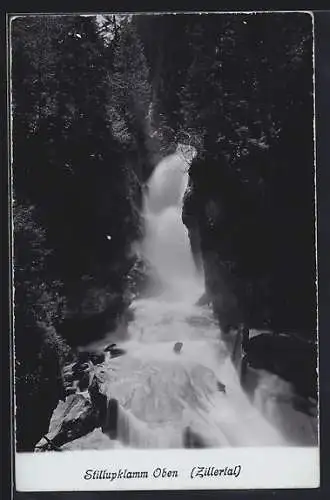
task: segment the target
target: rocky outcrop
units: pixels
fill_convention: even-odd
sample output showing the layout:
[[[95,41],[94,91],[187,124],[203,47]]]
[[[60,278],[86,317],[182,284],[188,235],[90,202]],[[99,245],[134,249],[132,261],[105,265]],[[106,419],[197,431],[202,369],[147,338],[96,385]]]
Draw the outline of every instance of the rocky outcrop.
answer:
[[[297,394],[305,398],[312,398],[317,400],[317,353],[316,346],[312,343],[292,335],[286,334],[261,333],[249,338],[249,334],[247,329],[245,329],[245,335],[242,341],[243,351],[243,355],[241,371],[241,376],[243,385],[246,383],[247,371],[249,367],[257,370],[265,370],[278,376],[292,385]]]
[[[95,430],[101,430],[110,440],[140,448],[149,447],[182,447],[185,442],[184,434],[186,415],[186,408],[198,409],[203,412],[209,396],[223,392],[223,384],[218,382],[213,371],[197,363],[183,364],[176,359],[165,361],[159,359],[142,361],[127,354],[124,356],[116,357],[97,366],[89,364],[89,383],[87,389],[68,395],[64,401],[60,401],[52,416],[47,434],[36,444],[35,451],[78,449],[89,447],[83,438],[84,435],[89,443],[96,439],[96,446],[106,447],[106,440],[100,439],[99,431],[95,436]],[[71,378],[77,370],[87,374],[87,366],[75,364],[68,368]],[[188,447],[196,446],[194,439],[186,438]],[[70,447],[68,443],[77,441],[81,440]],[[198,439],[203,440],[203,432]],[[189,417],[185,425],[189,426]],[[108,443],[110,448],[114,444]]]
[[[313,213],[312,190],[305,199],[310,211],[309,216],[304,205],[298,210],[292,200],[297,195],[301,204],[299,190],[293,189],[293,167],[286,163],[286,167],[275,169],[272,175],[266,175],[269,158],[263,157],[262,162],[264,173],[253,176],[245,160],[239,168],[225,160],[220,154],[210,150],[200,154],[192,162],[189,173],[190,177],[189,187],[185,195],[182,218],[189,231],[192,249],[197,256],[200,251],[202,257],[206,286],[222,329],[227,330],[232,326],[238,326],[242,321],[252,328],[268,328],[278,331],[293,331],[315,341],[316,335],[316,299],[313,231],[315,226],[311,224]],[[303,231],[305,220],[308,228]]]
[[[204,271],[206,295],[200,300],[205,303],[211,303],[222,330],[226,331],[232,326],[239,324],[242,318],[243,310],[241,301],[239,283],[235,275],[235,254],[233,250],[229,225],[230,221],[226,221],[230,208],[226,205],[229,197],[228,192],[231,188],[228,179],[224,179],[219,188],[219,178],[212,179],[213,171],[219,172],[220,166],[215,164],[214,160],[200,157],[196,157],[192,162],[190,169],[190,176],[189,185],[184,196],[182,215],[182,219],[188,230],[193,255],[195,260],[196,266]],[[229,215],[233,219],[234,211]],[[226,188],[222,183],[227,183]],[[231,196],[235,196],[234,190]]]
[[[106,349],[103,350],[105,351],[97,350],[82,351],[76,354],[76,358],[75,361],[65,365],[62,371],[62,377],[66,396],[81,391],[87,390],[92,379],[95,367],[104,363],[106,356]]]
[[[99,428],[97,428],[85,435],[72,441],[66,443],[61,447],[61,451],[87,450],[91,450],[92,449],[97,450],[118,448],[122,448],[122,445],[117,441],[112,440]]]
[[[183,343],[181,342],[176,342],[173,349],[175,353],[179,354],[181,352],[183,345]]]
[[[117,347],[117,345],[115,344],[111,344],[105,348],[104,351],[109,354],[111,358],[113,358],[124,355],[125,354],[125,350],[121,348]]]
[[[299,393],[316,397],[317,387],[316,321],[315,292],[312,276],[314,271],[310,258],[314,238],[309,237],[308,248],[300,244],[294,235],[304,215],[297,215],[291,205],[286,206],[287,214],[277,202],[283,186],[280,181],[283,171],[274,171],[274,178],[264,178],[263,184],[253,177],[242,180],[240,172],[218,155],[205,152],[194,159],[190,168],[190,181],[184,200],[182,219],[189,232],[192,250],[197,256],[201,253],[205,278],[206,296],[199,301],[210,301],[217,318],[225,340],[230,339],[241,324],[247,329],[269,330],[273,335],[260,335],[235,348],[244,371],[246,366],[276,374],[293,383]],[[282,232],[285,228],[286,235],[284,240]],[[280,332],[288,332],[285,336]]]
[[[60,401],[52,416],[50,423],[48,433],[35,445],[35,451],[58,450],[66,443],[74,440],[89,433],[99,426],[99,415],[97,409],[93,406],[90,398],[88,394],[79,393],[68,396],[64,402]]]

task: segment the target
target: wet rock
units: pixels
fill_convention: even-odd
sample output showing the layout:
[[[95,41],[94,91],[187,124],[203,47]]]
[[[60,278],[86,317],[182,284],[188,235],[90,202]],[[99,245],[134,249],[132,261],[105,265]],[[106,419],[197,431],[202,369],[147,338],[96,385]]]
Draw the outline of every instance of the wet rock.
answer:
[[[69,386],[71,387],[66,387],[65,391],[65,395],[66,397],[76,393],[77,392],[77,388],[73,386]]]
[[[134,311],[130,308],[129,308],[125,311],[124,316],[128,323],[129,322],[130,322],[134,320]]]
[[[75,375],[71,372],[73,371],[69,372],[68,371],[64,373],[63,374],[64,385],[67,386],[67,385],[72,383],[75,379]]]
[[[39,451],[44,451],[52,448],[60,448],[63,444],[78,438],[87,434],[100,425],[98,412],[94,407],[91,401],[89,394],[78,394],[69,395],[64,402],[60,402],[54,411],[50,423],[48,433],[37,443],[36,448]]]
[[[72,373],[72,366],[74,365],[70,364],[63,367],[63,373],[64,375],[68,375]]]
[[[119,408],[119,404],[117,399],[111,398],[109,401],[107,406],[106,419],[102,427],[103,432],[106,432],[110,439],[116,439],[118,436],[118,420]]]
[[[111,353],[111,357],[113,358],[124,355],[126,352],[125,350],[118,348],[114,349],[109,353]]]
[[[220,392],[226,393],[226,386],[222,383],[219,381],[217,381],[217,387]]]
[[[211,299],[207,293],[205,292],[198,300],[196,303],[197,306],[209,305],[211,303]]]
[[[75,375],[81,374],[82,373],[90,368],[90,366],[87,362],[83,363],[79,363],[79,362],[74,365],[73,365],[72,369],[72,373]]]
[[[67,365],[63,370],[63,378],[66,396],[74,393],[78,391],[78,390],[83,391],[87,390],[90,382],[91,371],[92,371],[94,364],[90,362],[91,361],[82,363],[78,361],[72,365]],[[104,358],[102,356],[99,360]]]
[[[175,353],[180,353],[182,349],[183,345],[183,343],[182,342],[179,342],[175,343],[175,344],[173,349]]]
[[[188,426],[185,430],[184,432],[183,441],[184,448],[204,448],[206,447],[201,436],[197,433],[195,432]]]
[[[90,356],[90,360],[94,365],[98,365],[103,363],[105,359],[105,354],[103,353],[91,353]]]
[[[117,346],[116,345],[114,342],[113,344],[111,344],[105,347],[104,350],[105,352],[109,352],[110,351]]]
[[[244,369],[244,373],[250,367],[258,370],[262,369],[274,374],[293,384],[295,389],[300,396],[317,398],[317,374],[316,370],[317,362],[316,348],[314,344],[289,334],[261,333],[250,338],[246,332],[243,342],[244,356],[242,362]]]
[[[121,448],[122,446],[116,441],[111,440],[100,428],[94,430],[85,436],[76,439],[65,444],[60,449],[64,451],[83,450],[97,450],[106,449]]]
[[[104,377],[105,373],[104,370],[100,371],[100,377],[98,376],[94,375],[88,389],[88,392],[93,406],[99,413],[100,417],[100,421],[104,420],[106,414],[107,402],[107,396],[102,391],[101,387],[102,381],[101,377]]]
[[[317,406],[317,402],[311,398],[306,399],[298,396],[296,396],[293,400],[293,408],[296,410],[316,418],[318,413]]]
[[[90,373],[88,372],[84,372],[80,377],[78,382],[78,386],[80,391],[85,391],[88,389],[90,382]]]
[[[126,351],[122,349],[117,347],[116,344],[111,344],[104,349],[105,352],[109,352],[111,356],[111,358],[117,357],[122,355],[125,354]]]

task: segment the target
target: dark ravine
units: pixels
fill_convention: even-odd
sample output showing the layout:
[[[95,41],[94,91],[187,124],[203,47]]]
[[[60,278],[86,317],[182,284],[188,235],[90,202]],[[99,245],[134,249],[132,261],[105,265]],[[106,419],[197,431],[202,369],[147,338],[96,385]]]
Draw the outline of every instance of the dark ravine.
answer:
[[[235,347],[235,362],[247,392],[253,393],[253,376],[245,377],[245,372],[267,372],[286,381],[304,399],[317,397],[316,317],[314,208],[312,35],[310,15],[288,14],[284,25],[282,16],[168,16],[137,16],[130,21],[106,21],[113,38],[107,44],[95,19],[70,16],[17,19],[13,24],[13,96],[15,276],[15,330],[17,413],[17,446],[20,451],[31,451],[42,433],[46,432],[50,417],[58,401],[79,401],[78,410],[89,386],[91,373],[108,361],[104,344],[118,343],[118,359],[130,357],[120,342],[127,342],[136,318],[132,309],[141,297],[152,299],[154,292],[161,289],[161,280],[156,276],[150,288],[151,271],[137,249],[145,236],[145,225],[141,215],[149,178],[160,160],[175,153],[178,142],[195,147],[198,152],[189,169],[189,182],[181,217],[187,228],[195,267],[204,274],[205,292],[198,300],[197,312],[177,320],[189,329],[188,339],[173,338],[173,345],[183,343],[174,360],[179,364],[189,350],[190,334],[196,328],[207,329],[215,319],[229,352]],[[188,442],[201,442],[188,425]],[[199,313],[212,307],[212,321]],[[90,436],[92,448],[100,436]],[[162,322],[170,321],[163,310]],[[41,398],[40,412],[34,412]]]

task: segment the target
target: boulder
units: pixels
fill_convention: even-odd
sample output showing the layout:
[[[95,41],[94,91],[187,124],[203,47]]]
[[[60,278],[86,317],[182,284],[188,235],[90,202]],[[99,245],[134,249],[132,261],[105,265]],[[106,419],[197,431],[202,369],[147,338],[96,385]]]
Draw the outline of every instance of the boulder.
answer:
[[[35,445],[35,451],[45,451],[51,449],[59,449],[63,444],[76,439],[89,433],[95,428],[100,427],[99,412],[94,407],[88,394],[77,393],[68,396],[64,402],[60,401],[53,413],[50,423],[48,433]]]
[[[113,343],[109,345],[104,348],[104,351],[107,352],[111,351],[111,350],[117,346],[115,345],[117,344]]]
[[[89,369],[90,367],[89,363],[88,362],[80,363],[79,362],[74,365],[73,365],[72,369],[72,373],[75,375],[80,374]]]
[[[65,395],[66,397],[76,393],[77,392],[77,388],[73,386],[70,386],[65,388]]]
[[[211,303],[211,299],[207,293],[205,292],[198,300],[196,303],[197,306],[201,306],[208,305]]]
[[[112,358],[115,357],[121,356],[121,355],[125,354],[125,350],[122,349],[116,346],[118,345],[114,344],[109,344],[104,350],[105,352],[109,352]]]
[[[79,377],[78,386],[80,391],[85,391],[88,389],[90,382],[90,374],[89,372],[85,372]]]
[[[226,393],[226,386],[222,383],[219,381],[217,381],[217,387],[220,392]]]
[[[95,352],[97,353],[91,353],[90,356],[90,360],[94,365],[98,365],[103,363],[105,359],[105,355],[103,352],[99,353]]]
[[[75,375],[71,372],[72,373],[67,373],[63,374],[63,379],[64,387],[65,389],[70,386],[72,385],[72,384],[76,379]]]
[[[246,366],[258,370],[262,369],[274,374],[293,384],[295,389],[300,396],[317,398],[317,357],[316,346],[312,343],[305,340],[289,334],[277,334],[261,333],[250,338],[246,333],[246,337],[243,341],[244,356],[242,362],[246,373]]]
[[[110,352],[112,358],[113,358],[124,355],[125,354],[125,350],[124,350],[120,348],[115,348],[117,349],[112,349]]]
[[[206,447],[201,436],[197,433],[192,430],[189,426],[184,430],[183,437],[183,442],[184,448],[204,448]]]
[[[122,447],[118,441],[111,440],[102,430],[98,428],[86,435],[74,440],[67,443],[62,446],[61,450],[65,451],[82,450],[94,450],[109,449],[120,448]]]
[[[183,343],[181,342],[176,342],[173,349],[175,353],[180,353],[182,349],[183,345]]]

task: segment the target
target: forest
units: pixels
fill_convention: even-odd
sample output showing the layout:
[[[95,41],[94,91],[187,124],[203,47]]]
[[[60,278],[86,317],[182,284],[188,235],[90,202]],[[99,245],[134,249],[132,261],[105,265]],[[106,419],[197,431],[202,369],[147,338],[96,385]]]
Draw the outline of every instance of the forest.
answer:
[[[160,160],[175,150],[179,143],[194,146],[198,152],[189,169],[190,185],[181,216],[192,237],[197,233],[205,271],[206,289],[223,332],[242,322],[252,328],[269,328],[276,332],[291,332],[315,344],[316,340],[316,296],[313,109],[313,54],[312,17],[304,13],[284,14],[264,14],[101,15],[93,16],[55,15],[19,16],[11,21],[12,129],[13,153],[14,306],[17,449],[28,452],[47,430],[51,413],[63,394],[62,369],[75,355],[75,346],[84,338],[96,337],[113,328],[125,314],[132,298],[141,292],[147,271],[146,265],[134,251],[134,245],[142,236],[141,204],[146,182]]]

